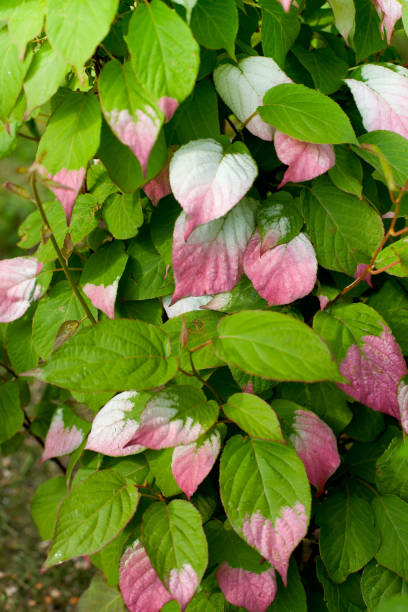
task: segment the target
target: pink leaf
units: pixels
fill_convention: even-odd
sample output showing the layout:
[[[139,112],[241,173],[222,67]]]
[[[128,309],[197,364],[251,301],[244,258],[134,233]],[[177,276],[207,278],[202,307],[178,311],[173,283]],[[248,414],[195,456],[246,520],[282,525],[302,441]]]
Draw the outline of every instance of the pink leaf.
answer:
[[[170,121],[178,107],[178,101],[174,98],[166,96],[162,96],[158,101],[158,106],[163,113],[165,117],[165,121],[166,123]]]
[[[45,445],[41,460],[43,462],[51,458],[65,455],[70,453],[77,448],[78,448],[84,439],[85,435],[83,431],[74,425],[70,426],[65,426],[63,415],[63,409],[59,408],[53,417],[45,440]]]
[[[357,265],[356,270],[354,276],[355,279],[359,278],[362,273],[367,269],[367,264],[362,263]],[[363,278],[362,280],[366,282],[372,288],[373,286],[371,278],[371,275],[368,271]]]
[[[87,440],[86,449],[112,456],[124,456],[137,453],[145,450],[145,446],[137,445],[125,446],[135,434],[139,425],[139,420],[135,404],[140,402],[140,415],[144,407],[144,404],[147,398],[146,394],[140,394],[135,391],[126,391],[117,395],[104,405],[95,417],[92,424],[92,428]]]
[[[113,131],[122,143],[128,146],[137,158],[142,168],[143,174],[145,174],[149,157],[158,135],[161,123],[155,112],[150,106],[146,106],[145,110],[137,109],[135,112],[137,120],[133,119],[128,110],[114,110],[107,114],[108,121]]]
[[[146,553],[140,541],[136,540],[132,546],[127,548],[121,559],[119,573],[120,571],[120,578],[119,583],[123,598],[130,612],[159,612],[168,601],[172,600],[172,596],[167,591],[154,570]]]
[[[261,237],[258,230],[250,241],[244,256],[244,271],[260,295],[271,305],[281,305],[290,303],[306,295],[311,292],[316,281],[317,267],[317,261],[313,246],[305,234],[301,233],[290,241],[267,250],[261,255]]]
[[[164,197],[170,194],[171,190],[169,176],[169,161],[162,169],[159,174],[143,186],[143,190],[152,202],[154,206],[157,206],[158,202]]]
[[[289,12],[292,0],[278,0],[282,6],[285,12]]]
[[[275,521],[274,525],[258,512],[251,516],[247,515],[244,520],[243,529],[244,536],[249,544],[257,549],[275,568],[281,576],[285,586],[287,585],[287,573],[290,557],[293,551],[305,535],[307,531],[308,519],[303,505],[298,502],[294,508],[286,506],[281,509],[280,515]]]
[[[158,450],[164,448],[172,447],[182,444],[187,444],[196,440],[203,432],[200,423],[194,422],[191,417],[187,417],[185,421],[181,419],[170,420],[177,414],[177,409],[166,406],[159,402],[151,400],[146,407],[142,414],[139,428],[134,437],[131,439],[130,444],[140,444],[148,448]]]
[[[231,290],[237,283],[242,275],[243,267],[243,255],[254,226],[254,213],[255,205],[253,200],[245,199],[224,218],[215,220],[196,229],[187,240],[184,239],[186,222],[186,217],[183,212],[175,223],[173,242],[173,267],[176,285],[172,303],[187,296],[197,296],[210,295]]]
[[[336,439],[330,427],[312,412],[299,409],[295,411],[295,419],[292,426],[295,431],[290,437],[298,455],[304,464],[309,482],[317,488],[318,495],[322,493],[327,479],[336,471],[340,464],[340,458],[338,452]]]
[[[199,440],[190,444],[176,447],[173,452],[172,459],[172,472],[178,486],[186,495],[188,499],[193,495],[197,488],[211,470],[219,453],[221,445],[221,437],[217,429],[207,435],[203,441]]]
[[[239,568],[230,567],[228,563],[224,561],[217,571],[217,581],[227,601],[233,605],[244,608],[250,612],[265,612],[274,599],[277,591],[277,587],[274,569],[271,568],[259,574]]]
[[[117,294],[119,279],[116,279],[112,284],[105,287],[103,284],[97,285],[90,283],[86,283],[83,288],[83,291],[91,301],[94,306],[104,312],[109,318],[114,319],[114,306]]]
[[[225,153],[222,143],[212,139],[201,139],[190,142],[179,149],[174,155],[170,163],[170,183],[174,196],[179,202],[188,216],[185,225],[185,241],[197,226],[208,222],[223,216],[241,200],[251,186],[257,174],[256,164],[241,142],[230,145]]]
[[[325,295],[319,295],[318,298],[319,300],[320,310],[324,310],[329,302],[329,298]]]
[[[404,431],[408,434],[408,381],[405,375],[398,385],[398,402],[401,424]]]
[[[50,186],[50,188],[62,205],[66,216],[68,226],[71,219],[73,206],[74,206],[78,193],[85,177],[85,169],[81,168],[78,170],[68,170],[64,168],[54,175],[49,174],[47,177],[64,187],[56,187]]]
[[[400,349],[390,330],[386,326],[380,336],[368,335],[362,338],[364,344],[360,347],[355,344],[349,347],[346,357],[340,363],[340,373],[349,380],[351,384],[338,383],[338,386],[356,400],[376,410],[390,415],[398,419],[400,415],[397,396],[397,392],[399,380],[407,371],[405,362]]]
[[[314,178],[326,172],[335,165],[335,154],[332,146],[327,144],[313,144],[297,140],[276,130],[274,141],[275,148],[277,156],[281,161],[289,166],[278,188],[281,188],[286,182],[303,182]]]
[[[383,66],[367,64],[361,67],[361,75],[362,81],[354,79],[345,79],[352,93],[363,120],[364,127],[367,131],[380,130],[391,130],[408,139],[408,72],[400,68],[397,72]]]
[[[42,288],[36,284],[36,277],[44,266],[34,257],[18,257],[11,259],[0,260],[0,323],[8,323],[21,317],[29,307],[32,301],[39,299],[42,294]]]
[[[191,565],[187,563],[183,565],[181,571],[176,568],[172,569],[166,581],[166,585],[169,592],[177,601],[180,605],[181,609],[184,610],[186,606],[196,591],[198,584],[198,578],[196,573]]]
[[[387,44],[390,45],[391,41],[392,34],[395,24],[402,16],[402,3],[397,0],[374,0],[377,12],[382,21],[381,28],[382,26],[382,31],[386,33],[387,37]]]

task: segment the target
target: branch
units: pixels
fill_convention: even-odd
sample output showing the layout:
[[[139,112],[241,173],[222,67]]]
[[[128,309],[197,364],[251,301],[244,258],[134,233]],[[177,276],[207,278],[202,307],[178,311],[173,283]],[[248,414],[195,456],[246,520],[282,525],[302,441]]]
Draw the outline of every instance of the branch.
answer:
[[[85,300],[79,291],[70,274],[69,269],[58,245],[49,223],[36,186],[36,175],[33,173],[31,177],[31,183],[36,205],[42,219],[44,226],[44,228],[50,232],[50,239],[52,243],[60,264],[69,283],[75,295],[85,312],[91,323],[95,325],[96,321]]]

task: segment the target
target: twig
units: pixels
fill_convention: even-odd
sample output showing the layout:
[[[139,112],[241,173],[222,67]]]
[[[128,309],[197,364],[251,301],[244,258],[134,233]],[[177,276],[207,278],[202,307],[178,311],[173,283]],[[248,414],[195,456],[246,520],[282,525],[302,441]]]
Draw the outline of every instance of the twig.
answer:
[[[220,395],[218,393],[213,386],[208,383],[205,379],[203,379],[196,369],[193,360],[192,356],[192,352],[188,351],[190,363],[192,368],[193,373],[199,381],[203,383],[213,394],[214,396],[217,400],[219,404],[223,404],[224,402]]]
[[[47,217],[37,190],[35,173],[33,173],[31,177],[31,183],[36,205],[42,219],[45,229],[50,229],[50,239],[52,243],[60,264],[69,283],[74,293],[84,310],[92,324],[96,325],[96,320],[74,282],[70,274],[69,269],[66,263],[49,224]]]
[[[4,369],[10,373],[13,377],[18,378],[18,374],[10,367],[4,363],[2,362],[0,362],[0,367],[4,368]]]

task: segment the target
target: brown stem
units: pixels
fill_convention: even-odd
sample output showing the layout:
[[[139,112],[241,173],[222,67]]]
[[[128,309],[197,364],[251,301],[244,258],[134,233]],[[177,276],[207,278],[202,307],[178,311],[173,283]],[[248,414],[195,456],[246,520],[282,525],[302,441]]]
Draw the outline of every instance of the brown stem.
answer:
[[[32,188],[37,208],[41,217],[45,228],[50,230],[50,239],[52,243],[60,264],[69,283],[75,295],[88,317],[92,324],[96,325],[96,320],[74,282],[71,276],[67,265],[48,222],[47,217],[37,190],[36,181],[36,176],[33,172],[31,179]]]
[[[188,354],[189,354],[189,358],[192,369],[193,372],[197,379],[211,391],[217,400],[220,405],[224,403],[223,399],[221,397],[212,385],[211,385],[204,379],[201,376],[196,369],[193,360],[192,356],[192,352],[189,351]]]
[[[390,234],[394,237],[396,237],[406,233],[408,233],[408,227],[407,227],[395,232],[394,231]]]
[[[190,353],[193,353],[202,348],[211,344],[212,344],[212,339],[209,340],[197,346],[192,349],[188,349]]]
[[[371,271],[370,274],[373,275],[379,274],[395,266],[400,264],[401,262],[402,261],[398,260],[387,265],[380,269]]]

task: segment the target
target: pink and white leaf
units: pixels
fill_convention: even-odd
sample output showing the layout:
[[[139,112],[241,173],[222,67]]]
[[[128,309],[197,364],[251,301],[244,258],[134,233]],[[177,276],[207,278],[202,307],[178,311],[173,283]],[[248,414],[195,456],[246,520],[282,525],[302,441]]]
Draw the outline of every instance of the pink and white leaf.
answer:
[[[178,107],[178,101],[174,98],[166,96],[162,96],[158,101],[158,106],[163,113],[165,118],[165,123],[169,122],[172,118],[174,114]]]
[[[274,568],[271,568],[259,574],[239,568],[230,567],[228,563],[224,561],[217,571],[217,580],[221,590],[228,602],[235,606],[242,607],[251,612],[265,612],[273,601],[276,594],[277,586]]]
[[[190,444],[176,447],[173,452],[172,459],[172,473],[180,489],[184,492],[188,499],[194,494],[200,484],[210,472],[215,462],[221,447],[221,437],[219,431],[215,429],[207,434],[203,440],[199,440]]]
[[[116,299],[119,281],[118,277],[112,284],[105,286],[103,284],[97,285],[90,283],[86,283],[83,288],[83,291],[87,296],[95,307],[103,311],[109,318],[114,319],[114,306]]]
[[[215,220],[199,227],[185,240],[185,229],[187,218],[183,212],[177,220],[174,228],[173,245],[173,267],[176,284],[172,304],[183,297],[210,295],[230,291],[237,283],[242,275],[243,269],[243,256],[255,224],[255,201],[246,198],[238,205],[224,218]]]
[[[361,67],[361,80],[353,79],[346,79],[345,81],[350,89],[363,120],[363,125],[367,131],[380,130],[393,131],[408,139],[408,71],[402,68],[397,71],[378,65],[366,64]]]
[[[239,120],[244,123],[255,113],[258,107],[262,105],[264,96],[268,90],[277,85],[285,83],[292,83],[291,79],[287,76],[271,58],[259,56],[251,56],[240,61],[238,65],[226,63],[219,65],[214,72],[214,81],[218,93],[225,103]],[[266,141],[272,141],[275,128],[263,121],[257,113],[245,126],[254,135]],[[287,6],[290,0],[282,0]]]
[[[166,603],[173,599],[172,595],[167,591],[153,568],[145,550],[139,540],[136,540],[132,546],[127,548],[120,561],[119,576],[119,582],[120,588],[124,601],[131,612],[159,612]]]
[[[401,380],[398,386],[398,402],[400,418],[401,424],[404,431],[408,434],[408,377],[404,376]]]
[[[121,142],[129,147],[140,163],[143,173],[145,175],[149,157],[156,140],[161,127],[162,120],[151,106],[147,106],[143,109],[137,109],[132,116],[127,109],[118,110],[114,109],[110,112],[106,114],[107,120],[112,130]]]
[[[274,143],[277,156],[283,163],[289,166],[278,188],[280,188],[288,182],[301,182],[310,180],[326,172],[335,165],[335,154],[332,146],[327,144],[314,144],[301,141],[293,138],[276,130],[274,139]]]
[[[202,306],[206,305],[212,300],[212,296],[207,295],[203,296],[188,297],[180,299],[175,303],[171,305],[172,295],[162,298],[163,307],[169,319],[192,311],[200,310]]]
[[[170,163],[170,183],[174,196],[187,214],[184,231],[185,241],[194,229],[200,225],[221,217],[233,208],[244,196],[252,185],[257,173],[257,168],[253,159],[240,143],[232,144],[225,153],[223,145],[213,139],[199,139],[182,146],[174,155]]]
[[[18,257],[10,259],[5,259],[0,261],[0,323],[9,323],[23,316],[32,302],[40,298],[43,292],[42,288],[37,283],[37,277],[44,266],[34,257]]]
[[[402,3],[397,0],[374,0],[377,12],[379,16],[382,21],[381,26],[383,32],[385,31],[387,39],[387,44],[390,45],[393,31],[395,24],[402,16]]]
[[[267,519],[258,512],[252,515],[247,515],[244,520],[243,527],[243,534],[247,542],[258,550],[261,555],[271,563],[281,576],[285,587],[287,584],[287,574],[290,557],[293,551],[304,537],[307,531],[308,519],[303,504],[298,502],[294,507],[286,506],[282,508],[280,513],[274,523]]]
[[[357,265],[356,270],[354,274],[354,278],[356,279],[360,277],[362,273],[364,273],[367,269],[367,264],[362,263]],[[371,289],[373,286],[371,278],[371,274],[368,272],[366,272],[362,280],[364,281],[368,284]]]
[[[384,330],[380,336],[368,335],[362,337],[363,345],[352,344],[349,348],[346,356],[342,361],[339,368],[342,375],[349,380],[349,384],[338,382],[338,386],[356,400],[375,410],[388,414],[398,419],[400,418],[400,412],[397,394],[399,381],[407,371],[406,365],[399,346],[388,328],[384,326]]]
[[[261,236],[258,230],[251,240],[245,252],[244,259],[244,272],[252,282],[254,287],[263,298],[271,305],[279,305],[288,304],[310,293],[315,285],[317,274],[317,261],[314,249],[306,234],[301,233],[287,243],[268,249],[262,254]]]
[[[80,446],[85,437],[85,433],[83,429],[78,427],[74,424],[66,425],[64,421],[64,408],[59,408],[53,416],[45,441],[44,450],[41,459],[41,463],[51,458],[69,454]]]
[[[169,161],[156,176],[143,186],[143,189],[148,197],[151,201],[154,206],[157,206],[158,202],[163,198],[171,193],[171,189],[169,175]]]
[[[101,453],[105,455],[117,457],[129,455],[141,452],[145,450],[144,446],[135,444],[130,446],[125,446],[135,434],[139,426],[139,418],[135,406],[136,400],[146,397],[135,391],[126,391],[117,395],[104,405],[94,418],[85,449]],[[139,411],[141,412],[144,407],[142,402]]]
[[[52,176],[50,173],[48,176],[53,182],[62,185],[59,187],[50,185],[50,188],[62,205],[66,216],[68,226],[71,220],[72,212],[76,199],[85,177],[85,169],[81,168],[77,170],[68,170],[64,168]]]
[[[166,580],[166,586],[171,595],[179,604],[182,611],[183,611],[193,596],[198,586],[198,578],[196,573],[191,564],[187,563],[186,562],[180,570],[176,568],[172,569]]]
[[[294,433],[289,437],[297,453],[304,464],[309,482],[317,488],[318,495],[322,493],[327,480],[337,469],[340,464],[340,458],[338,452],[336,439],[330,427],[311,411],[299,409],[295,411],[295,418],[292,424]]]

